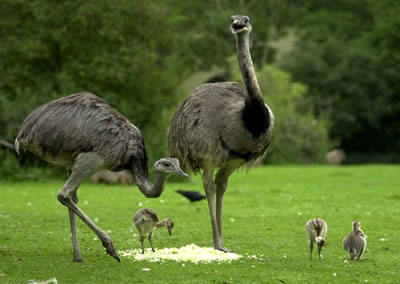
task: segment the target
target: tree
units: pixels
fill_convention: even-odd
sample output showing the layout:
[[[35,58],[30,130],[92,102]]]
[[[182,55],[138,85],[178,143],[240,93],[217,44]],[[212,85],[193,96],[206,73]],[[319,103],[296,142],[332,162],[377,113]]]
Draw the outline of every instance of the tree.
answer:
[[[126,0],[116,1],[101,0],[97,1],[17,1],[5,0],[0,3],[0,91],[0,138],[13,141],[20,125],[28,114],[41,104],[57,98],[78,92],[87,91],[94,93],[104,98],[144,132],[151,159],[165,154],[166,139],[151,139],[161,132],[165,133],[168,122],[160,125],[160,119],[164,109],[175,103],[181,78],[191,69],[184,65],[184,60],[175,55],[178,34],[174,31],[179,25],[179,17],[169,11],[162,1],[147,2]],[[4,161],[9,152],[0,152],[0,160]]]
[[[300,31],[298,41],[293,52],[282,65],[287,70],[293,74],[294,79],[306,83],[310,88],[309,96],[313,99],[316,113],[330,121],[330,136],[338,141],[340,146],[350,153],[363,153],[368,155],[397,153],[400,149],[399,104],[399,84],[395,74],[399,73],[400,53],[398,49],[399,37],[397,31],[400,27],[400,22],[397,17],[400,7],[399,3],[395,1],[370,1],[366,0],[354,1],[341,0],[333,2],[310,1],[308,13],[305,13],[298,25]]]

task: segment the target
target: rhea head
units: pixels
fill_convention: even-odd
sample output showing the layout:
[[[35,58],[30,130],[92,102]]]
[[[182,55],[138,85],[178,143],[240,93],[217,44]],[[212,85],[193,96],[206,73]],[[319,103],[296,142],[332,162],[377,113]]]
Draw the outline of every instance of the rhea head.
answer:
[[[352,223],[353,231],[357,231],[361,229],[360,228],[361,225],[359,221],[353,221]]]
[[[175,158],[165,157],[167,158],[162,158],[156,162],[154,166],[156,172],[163,173],[167,175],[171,174],[175,174],[180,175],[185,177],[189,177],[189,175],[184,172],[180,167],[179,160]]]
[[[166,222],[166,227],[168,231],[170,236],[172,235],[172,230],[174,227],[174,223],[171,219],[167,218],[169,219],[166,219],[165,224]]]
[[[317,237],[316,240],[316,242],[319,248],[322,248],[325,244],[325,239],[322,237]]]
[[[246,33],[250,33],[252,28],[251,26],[249,17],[244,15],[235,15],[231,17],[231,23],[230,28],[232,32],[232,33],[237,34]]]

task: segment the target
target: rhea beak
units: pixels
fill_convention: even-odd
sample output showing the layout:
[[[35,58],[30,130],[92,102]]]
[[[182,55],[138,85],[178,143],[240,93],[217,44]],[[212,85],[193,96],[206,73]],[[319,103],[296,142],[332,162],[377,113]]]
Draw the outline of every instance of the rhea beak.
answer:
[[[232,33],[235,34],[239,33],[243,31],[248,31],[248,27],[244,24],[240,23],[240,21],[236,20],[234,21],[233,21],[230,27]]]
[[[187,178],[191,177],[189,175],[180,169],[178,169],[177,174],[185,177]]]

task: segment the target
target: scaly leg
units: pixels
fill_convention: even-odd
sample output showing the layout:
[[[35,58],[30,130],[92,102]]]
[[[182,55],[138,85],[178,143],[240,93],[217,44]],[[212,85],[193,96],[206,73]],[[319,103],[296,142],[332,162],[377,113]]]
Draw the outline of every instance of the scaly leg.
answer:
[[[144,241],[145,237],[143,236],[140,237],[140,238],[142,249],[142,254],[144,254]]]
[[[216,217],[215,206],[215,200],[216,186],[213,180],[213,169],[209,170],[204,170],[202,178],[203,180],[203,184],[205,191],[207,199],[209,211],[210,216],[211,220],[213,236],[213,240],[214,248],[218,250],[224,251],[222,240],[219,234],[217,221]]]
[[[70,220],[71,232],[72,234],[73,250],[74,255],[73,260],[75,262],[79,262],[83,261],[78,242],[76,232],[76,227],[75,214],[72,210],[68,208]],[[78,198],[75,191],[75,195],[72,198],[72,199],[77,205],[78,201]]]
[[[362,249],[361,250],[359,254],[358,254],[356,259],[359,260],[360,260],[360,259],[362,256],[364,252],[364,248]]]
[[[319,258],[321,261],[321,248],[322,248],[319,244],[318,247],[318,252]]]
[[[87,224],[92,231],[99,237],[108,254],[120,261],[119,257],[114,248],[111,238],[92,221],[77,205],[74,201],[78,187],[83,180],[85,178],[96,172],[104,167],[104,161],[101,157],[94,153],[81,153],[76,159],[70,176],[63,187],[59,192],[57,197],[60,202],[67,207],[80,218],[83,222]],[[77,243],[74,217],[70,218],[73,240],[74,251]],[[76,255],[77,259],[79,259],[79,255]]]
[[[70,219],[70,224],[72,236],[73,247],[73,251],[74,255],[73,260],[75,262],[82,262],[83,260],[80,250],[79,245],[77,239],[76,230],[76,226],[75,215],[72,210],[68,208],[69,215]],[[75,194],[72,198],[75,203],[78,204],[78,198],[76,193],[75,191]],[[71,174],[71,170],[67,169],[67,177],[68,179]]]
[[[221,243],[223,246],[222,227],[222,215],[223,201],[223,197],[227,187],[227,182],[230,175],[231,175],[235,168],[236,167],[232,166],[219,170],[218,172],[215,179],[216,189],[216,216],[219,235],[221,239]],[[223,247],[223,251],[227,252],[231,252],[227,249]]]
[[[152,240],[152,236],[153,232],[150,232],[148,238],[149,241],[153,252],[155,252],[155,251]]]
[[[311,240],[310,242],[310,261],[312,258],[313,247],[313,243]]]

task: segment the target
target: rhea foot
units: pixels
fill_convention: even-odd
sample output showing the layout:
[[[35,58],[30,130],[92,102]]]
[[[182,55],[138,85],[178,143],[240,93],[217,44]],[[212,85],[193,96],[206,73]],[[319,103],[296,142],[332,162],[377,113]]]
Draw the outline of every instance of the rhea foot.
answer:
[[[113,257],[120,262],[120,259],[118,255],[115,250],[112,242],[106,243],[107,242],[102,242],[103,245],[106,249],[106,253]]]
[[[74,256],[73,261],[74,262],[83,262],[83,260],[81,256],[77,257],[78,256]]]
[[[232,253],[232,251],[226,248],[222,247],[215,247],[215,249],[226,253]]]

